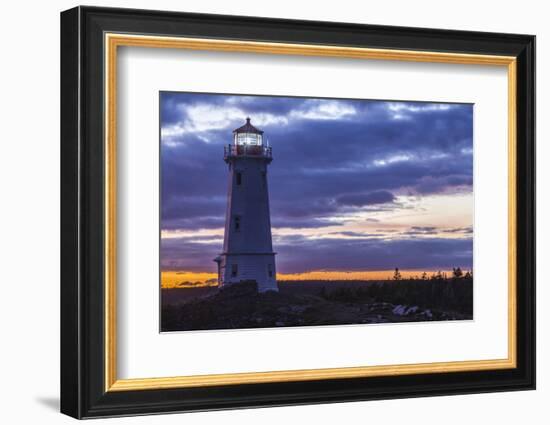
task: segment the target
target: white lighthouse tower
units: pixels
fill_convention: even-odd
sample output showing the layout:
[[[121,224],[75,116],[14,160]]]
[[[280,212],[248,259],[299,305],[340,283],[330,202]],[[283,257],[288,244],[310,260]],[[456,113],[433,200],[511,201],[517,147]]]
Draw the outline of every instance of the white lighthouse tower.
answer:
[[[224,159],[229,167],[229,180],[223,251],[215,260],[218,265],[218,282],[221,287],[243,281],[256,280],[259,292],[278,291],[276,280],[275,255],[273,251],[270,218],[267,175],[267,169],[272,160],[272,148],[264,144],[262,131],[253,126],[247,117],[245,125],[233,131],[233,142],[224,148]]]

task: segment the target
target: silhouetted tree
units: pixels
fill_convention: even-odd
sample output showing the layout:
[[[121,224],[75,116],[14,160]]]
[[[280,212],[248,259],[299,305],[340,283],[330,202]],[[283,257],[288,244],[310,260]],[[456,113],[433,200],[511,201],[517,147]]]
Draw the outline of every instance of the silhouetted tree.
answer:
[[[453,278],[460,279],[463,275],[463,273],[460,267],[454,268],[453,266]]]
[[[401,280],[402,278],[401,274],[400,273],[398,268],[395,268],[395,271],[393,277],[394,280]]]
[[[421,277],[422,280],[426,280],[428,279],[426,271],[425,273],[424,271]]]

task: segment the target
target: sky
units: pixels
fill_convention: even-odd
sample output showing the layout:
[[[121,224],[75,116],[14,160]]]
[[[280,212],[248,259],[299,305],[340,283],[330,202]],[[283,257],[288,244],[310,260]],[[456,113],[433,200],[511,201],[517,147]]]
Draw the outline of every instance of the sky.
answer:
[[[306,275],[312,272],[354,272],[399,269],[435,271],[472,267],[473,183],[473,106],[468,104],[231,95],[160,92],[161,156],[161,266],[163,270],[179,270],[196,273],[214,273],[217,267],[212,260],[222,251],[228,172],[223,156],[224,145],[231,143],[233,130],[244,124],[248,115],[254,125],[265,132],[264,137],[273,148],[273,161],[269,166],[268,175],[273,241],[278,274]]]

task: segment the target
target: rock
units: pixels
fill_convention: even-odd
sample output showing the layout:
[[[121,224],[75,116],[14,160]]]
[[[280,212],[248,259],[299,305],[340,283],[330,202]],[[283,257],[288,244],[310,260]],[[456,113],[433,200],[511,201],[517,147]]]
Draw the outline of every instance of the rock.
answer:
[[[397,305],[397,306],[393,308],[392,313],[399,316],[402,316],[406,314],[406,310],[407,310],[406,306],[401,305]]]
[[[307,305],[303,306],[299,305],[293,305],[291,306],[290,307],[290,312],[297,314],[303,313],[309,306]]]
[[[412,306],[414,307],[410,307],[406,310],[405,315],[408,315],[416,313],[418,310],[419,309],[418,306]]]

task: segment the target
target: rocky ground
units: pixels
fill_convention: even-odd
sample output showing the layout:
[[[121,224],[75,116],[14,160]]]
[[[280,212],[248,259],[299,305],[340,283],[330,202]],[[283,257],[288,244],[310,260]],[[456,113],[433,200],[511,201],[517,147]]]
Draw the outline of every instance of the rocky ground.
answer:
[[[300,326],[383,323],[473,319],[470,312],[453,311],[417,305],[412,303],[383,302],[377,292],[365,290],[327,290],[325,286],[311,290],[283,290],[258,294],[255,282],[244,282],[222,289],[214,288],[186,301],[165,304],[162,310],[162,331],[229,329]]]

